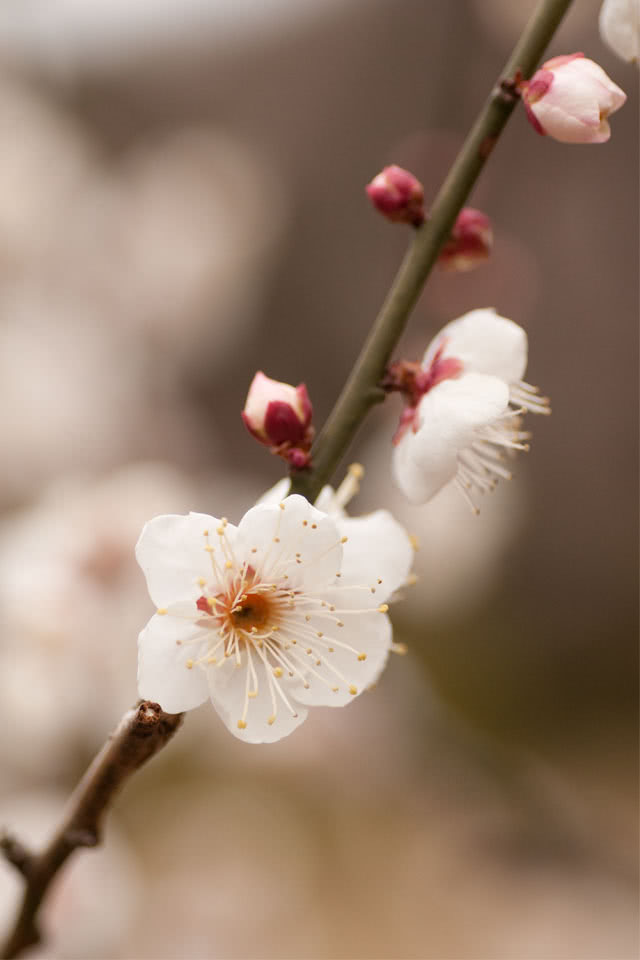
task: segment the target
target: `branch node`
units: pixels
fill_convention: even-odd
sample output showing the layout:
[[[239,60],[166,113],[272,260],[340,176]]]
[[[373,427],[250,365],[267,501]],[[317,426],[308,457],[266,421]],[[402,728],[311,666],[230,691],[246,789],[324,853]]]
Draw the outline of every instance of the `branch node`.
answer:
[[[31,867],[33,860],[33,856],[29,850],[15,837],[5,830],[0,835],[0,849],[6,860],[14,866],[25,878],[29,877]]]
[[[506,77],[501,79],[494,90],[494,96],[498,97],[503,102],[511,105],[517,102],[520,97],[520,84],[522,83],[523,77],[521,70],[517,69],[512,77]]]

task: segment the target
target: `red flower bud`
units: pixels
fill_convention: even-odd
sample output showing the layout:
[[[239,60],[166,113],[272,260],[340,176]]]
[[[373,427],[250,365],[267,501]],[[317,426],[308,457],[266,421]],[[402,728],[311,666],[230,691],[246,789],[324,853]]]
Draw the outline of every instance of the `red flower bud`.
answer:
[[[301,384],[297,387],[274,380],[258,372],[251,383],[242,415],[246,427],[257,440],[285,459],[297,470],[310,465],[309,452],[314,432],[311,424],[312,408],[305,385]]]
[[[438,263],[445,269],[453,271],[468,271],[473,269],[489,258],[491,252],[493,240],[492,229],[490,219],[481,211],[470,208],[463,208],[457,218],[450,237],[443,247],[438,257]]]
[[[424,190],[422,185],[413,174],[396,165],[391,165],[383,169],[366,187],[366,191],[375,209],[393,222],[400,222],[418,226],[424,222]]]

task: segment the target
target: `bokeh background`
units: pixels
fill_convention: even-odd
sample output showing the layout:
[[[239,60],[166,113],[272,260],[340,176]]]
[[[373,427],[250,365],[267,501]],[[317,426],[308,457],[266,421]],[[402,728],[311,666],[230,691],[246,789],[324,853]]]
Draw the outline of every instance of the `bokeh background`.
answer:
[[[399,407],[374,411],[349,455],[368,470],[355,512],[388,505],[419,538],[418,583],[394,609],[395,630],[410,654],[393,659],[377,688],[342,711],[316,710],[291,738],[271,746],[250,747],[231,737],[208,706],[192,712],[177,740],[130,783],[111,814],[105,849],[77,856],[46,908],[51,940],[33,954],[45,958],[448,958],[452,960],[629,960],[637,956],[637,327],[638,201],[637,70],[615,59],[598,38],[596,0],[579,0],[560,30],[548,55],[584,50],[630,95],[606,147],[568,147],[537,136],[517,111],[471,198],[494,220],[495,248],[491,262],[468,275],[434,274],[413,316],[400,352],[416,359],[439,326],[470,308],[491,305],[527,328],[531,340],[528,378],[553,399],[553,417],[532,419],[533,449],[475,518],[451,490],[421,509],[405,506],[390,484],[389,444]],[[72,785],[121,713],[135,701],[136,634],[152,611],[132,550],[141,526],[153,514],[194,509],[237,519],[281,473],[280,464],[245,435],[238,415],[254,370],[309,387],[319,424],[329,411],[405,250],[406,232],[374,216],[362,187],[387,162],[410,166],[432,197],[534,4],[507,0],[135,0],[23,0],[0,6],[0,541],[0,820],[34,840],[46,837]],[[0,863],[0,926],[7,926],[20,884]]]

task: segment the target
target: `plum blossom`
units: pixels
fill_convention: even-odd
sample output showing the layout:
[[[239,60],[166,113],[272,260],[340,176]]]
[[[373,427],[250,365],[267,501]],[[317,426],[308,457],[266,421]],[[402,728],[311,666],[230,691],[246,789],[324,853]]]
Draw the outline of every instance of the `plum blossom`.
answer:
[[[640,39],[640,0],[604,0],[599,14],[599,27],[601,36],[605,43],[622,59],[628,62],[639,63]]]
[[[529,121],[537,132],[565,143],[602,143],[608,141],[611,134],[608,117],[624,105],[627,96],[608,76],[600,66],[580,53],[554,57],[545,62],[529,81],[524,81],[519,85]]]
[[[296,494],[274,503],[273,493],[246,513],[237,527],[226,520],[196,513],[155,517],[144,528],[135,551],[157,611],[139,635],[139,695],[157,701],[170,713],[195,708],[209,698],[230,732],[250,743],[273,742],[289,734],[306,718],[308,706],[343,706],[376,681],[385,664],[393,641],[386,600],[407,580],[413,552],[408,536],[385,510],[360,519],[328,515]]]
[[[393,471],[396,484],[412,503],[425,503],[452,479],[478,513],[470,493],[491,491],[500,478],[509,479],[511,475],[503,461],[505,452],[528,449],[529,434],[521,430],[521,414],[527,411],[550,414],[549,400],[539,396],[537,388],[523,381],[527,360],[527,338],[523,329],[491,308],[472,311],[446,325],[429,345],[421,364],[400,364],[390,371],[391,384],[388,389],[401,389],[409,399],[394,440]]]

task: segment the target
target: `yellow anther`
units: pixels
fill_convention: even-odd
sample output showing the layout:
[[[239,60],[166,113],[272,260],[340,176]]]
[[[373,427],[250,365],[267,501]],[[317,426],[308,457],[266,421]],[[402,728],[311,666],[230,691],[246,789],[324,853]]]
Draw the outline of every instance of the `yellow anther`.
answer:
[[[247,722],[241,719],[237,721],[237,727],[242,730],[247,728]]]
[[[197,582],[199,586],[201,586],[202,587],[206,585],[206,579],[202,577],[200,577]]]
[[[328,647],[328,652],[331,653],[335,652],[333,647]]]
[[[313,652],[312,648],[307,648],[306,650],[306,654],[309,655],[311,655]]]
[[[410,534],[409,539],[410,543],[414,551],[418,551],[420,548],[418,537],[416,535]]]
[[[205,545],[204,550],[207,552],[212,553],[214,552],[214,548],[210,545],[209,544]]]
[[[283,671],[281,667],[275,667],[273,671],[273,675],[277,678],[278,678],[282,677],[283,673]]]
[[[378,607],[378,611],[382,613],[387,613],[389,609],[389,608],[388,604],[384,603]]]
[[[228,569],[232,569],[233,567],[233,563],[229,560],[228,559],[225,563],[225,568]]]
[[[256,553],[258,549],[257,547],[254,547],[250,549],[252,553]]]
[[[408,646],[404,643],[398,643],[394,642],[391,646],[391,651],[396,654],[401,655],[405,655],[408,651]]]
[[[338,620],[337,622],[336,620],[336,625],[339,627],[344,627],[344,622],[340,620]]]
[[[224,536],[224,525],[223,527],[222,525],[218,527],[216,531],[219,536]]]
[[[361,479],[364,475],[364,467],[359,463],[352,463],[348,468],[348,474],[349,474],[356,479]]]
[[[411,586],[416,584],[417,583],[419,578],[416,574],[412,573],[407,577],[407,579],[405,582],[407,586]]]
[[[306,527],[307,525],[308,527],[308,522],[309,521],[306,520],[302,521],[302,525]]]
[[[376,592],[376,588],[372,586],[370,589],[370,591],[372,594]]]
[[[311,523],[311,528],[313,529],[317,529],[317,524],[313,523],[312,525]]]
[[[316,635],[318,636],[316,637],[322,638],[324,635],[322,631],[318,631]]]
[[[203,534],[205,537],[209,535],[209,530],[207,529],[206,528],[203,532]]]
[[[278,543],[280,542],[280,538],[278,537],[274,537],[273,540],[273,542]]]
[[[352,695],[356,695],[358,692],[357,687],[354,685],[350,685],[348,689],[349,689],[349,693]]]
[[[167,608],[162,607],[157,609],[157,614],[162,616],[167,614],[168,612]]]
[[[381,580],[383,579],[379,578],[377,580],[377,584],[380,585],[381,585],[383,581]]]
[[[211,656],[207,658],[207,663],[209,664],[213,664],[217,663],[217,658],[213,656]]]
[[[332,692],[337,692],[339,691],[339,687],[338,686],[334,686],[331,688]]]
[[[207,598],[207,602],[208,606],[212,608],[215,606],[216,602],[216,598],[212,596],[208,597]]]
[[[343,544],[349,541],[347,536],[343,536],[340,542]]]
[[[185,665],[188,670],[192,669],[194,665],[194,661],[190,659],[185,662]]]
[[[258,690],[249,690],[247,696],[250,698],[256,698],[258,694]]]
[[[358,660],[361,661],[365,661],[367,658],[367,654],[363,652],[362,652],[358,654]]]
[[[279,505],[280,509],[283,510],[285,509],[285,504],[281,502]]]
[[[273,725],[276,719],[276,716],[273,714],[268,717],[267,721],[269,725]]]

